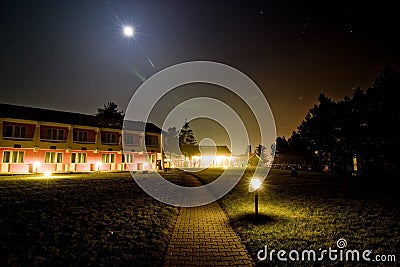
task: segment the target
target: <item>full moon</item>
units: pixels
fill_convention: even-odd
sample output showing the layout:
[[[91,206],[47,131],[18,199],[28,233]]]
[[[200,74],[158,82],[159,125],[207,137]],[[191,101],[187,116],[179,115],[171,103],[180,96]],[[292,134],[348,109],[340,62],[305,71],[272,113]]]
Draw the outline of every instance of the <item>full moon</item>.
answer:
[[[130,26],[124,26],[123,28],[123,32],[125,36],[129,37],[133,37],[134,35],[134,28]]]

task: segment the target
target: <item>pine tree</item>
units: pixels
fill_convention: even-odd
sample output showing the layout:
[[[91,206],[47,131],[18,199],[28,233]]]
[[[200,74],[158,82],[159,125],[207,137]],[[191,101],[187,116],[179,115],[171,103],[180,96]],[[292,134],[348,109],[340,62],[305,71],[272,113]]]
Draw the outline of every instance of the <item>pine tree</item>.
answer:
[[[197,143],[192,130],[190,127],[189,122],[185,121],[185,123],[179,133],[179,146],[185,157],[191,157],[194,151],[194,147]]]
[[[123,110],[119,111],[118,109],[118,105],[113,102],[109,102],[106,104],[104,104],[102,108],[98,108],[98,112],[96,113],[96,117],[100,118],[106,122],[110,122],[115,123],[122,124],[122,122],[124,117]]]

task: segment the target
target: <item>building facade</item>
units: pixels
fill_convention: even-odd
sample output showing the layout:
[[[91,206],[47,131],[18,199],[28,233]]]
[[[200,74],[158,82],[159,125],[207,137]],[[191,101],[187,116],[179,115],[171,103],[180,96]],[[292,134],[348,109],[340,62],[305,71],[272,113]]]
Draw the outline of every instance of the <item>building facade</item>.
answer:
[[[205,168],[220,168],[237,167],[236,158],[237,157],[233,156],[230,150],[227,146],[192,146],[187,148],[182,146],[182,150],[188,154],[187,158],[183,155],[171,155],[170,160],[175,167]],[[170,154],[166,153],[167,157]]]
[[[0,104],[0,173],[82,172],[99,171],[155,170],[163,167],[161,129],[151,123],[135,122],[130,122],[129,130],[123,130],[120,123],[112,123],[101,120],[95,116],[76,113],[5,104]],[[125,146],[123,151],[122,140]]]

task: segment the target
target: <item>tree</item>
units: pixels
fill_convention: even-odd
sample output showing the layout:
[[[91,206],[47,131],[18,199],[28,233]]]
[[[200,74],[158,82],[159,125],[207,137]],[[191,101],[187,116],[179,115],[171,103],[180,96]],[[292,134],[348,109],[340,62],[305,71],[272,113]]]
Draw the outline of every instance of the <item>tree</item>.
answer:
[[[351,171],[353,167],[353,157],[357,156],[358,168],[366,174],[379,173],[386,168],[399,169],[399,156],[400,144],[397,127],[400,123],[400,111],[398,104],[397,92],[400,87],[400,72],[388,66],[376,77],[372,86],[365,91],[360,88],[354,89],[352,97],[345,97],[340,101],[336,102],[321,94],[316,105],[310,109],[305,118],[288,140],[289,151],[303,155],[305,159],[310,160],[317,166],[329,164],[331,171]],[[277,147],[279,153],[280,146],[284,147],[282,140],[279,140],[281,145]]]
[[[285,136],[281,137],[277,137],[276,142],[276,153],[284,154],[288,153],[289,147],[288,142],[285,137]]]
[[[104,104],[102,108],[98,108],[98,110],[95,116],[107,122],[122,124],[123,119],[124,115],[122,110],[118,110],[118,105],[113,102],[109,102],[106,104]]]
[[[194,151],[194,147],[197,143],[192,130],[190,127],[189,122],[185,121],[185,123],[179,133],[179,146],[185,157],[190,157],[193,155]]]
[[[264,160],[266,156],[266,147],[260,144],[255,148],[255,154],[260,157],[260,159]]]
[[[301,153],[307,158],[312,159],[314,154],[318,154],[318,161],[314,160],[314,164],[329,164],[336,149],[336,141],[337,131],[340,127],[337,125],[338,121],[336,115],[336,111],[337,104],[324,94],[320,94],[319,99],[318,97],[319,104],[314,105],[314,107],[310,109],[305,118],[298,127],[298,131],[292,135],[290,142],[292,144],[298,149],[302,149]]]
[[[268,161],[268,156],[266,150],[267,150],[266,147],[260,144],[255,148],[255,153],[259,158],[263,164],[267,163]]]
[[[170,127],[164,134],[164,148],[165,152],[175,153],[179,153],[179,136],[180,134],[176,127]]]

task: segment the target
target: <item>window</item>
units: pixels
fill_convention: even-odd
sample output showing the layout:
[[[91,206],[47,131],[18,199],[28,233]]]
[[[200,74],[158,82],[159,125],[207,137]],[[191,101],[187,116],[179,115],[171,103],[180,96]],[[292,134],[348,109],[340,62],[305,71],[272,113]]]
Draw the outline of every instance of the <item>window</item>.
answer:
[[[145,142],[146,140],[146,146],[154,147],[158,147],[158,138],[157,136],[147,135],[146,134],[145,140],[146,138]]]
[[[102,143],[108,143],[113,144],[118,143],[117,140],[117,135],[112,133],[103,133],[102,136]]]
[[[125,134],[124,137],[124,143],[127,145],[141,146],[142,144],[142,136],[138,134]]]
[[[26,138],[27,127],[26,126],[12,125],[7,125],[5,131],[4,136],[7,137],[24,138]]]
[[[103,154],[102,157],[102,163],[115,163],[115,155],[113,154]]]
[[[122,162],[125,163],[133,163],[133,161],[134,155],[132,154],[122,154]]]
[[[79,153],[72,153],[71,156],[71,163],[86,163],[86,153],[81,153],[81,152]]]
[[[63,154],[61,153],[57,153],[56,163],[62,163],[63,159]]]
[[[150,158],[151,163],[155,163],[156,161],[156,156],[153,154],[152,154],[149,156]]]
[[[4,151],[3,154],[3,163],[23,163],[24,161],[24,151]]]
[[[11,151],[4,151],[3,154],[3,163],[10,163],[10,159]]]
[[[49,128],[48,130],[47,128],[47,135],[46,139],[51,140],[65,140],[64,135],[65,137],[64,133],[65,133],[64,129]]]
[[[88,132],[86,131],[74,131],[74,137],[73,135],[74,141],[84,142],[87,142],[88,140]]]
[[[62,163],[63,153],[59,152],[46,152],[45,155],[45,163]]]

